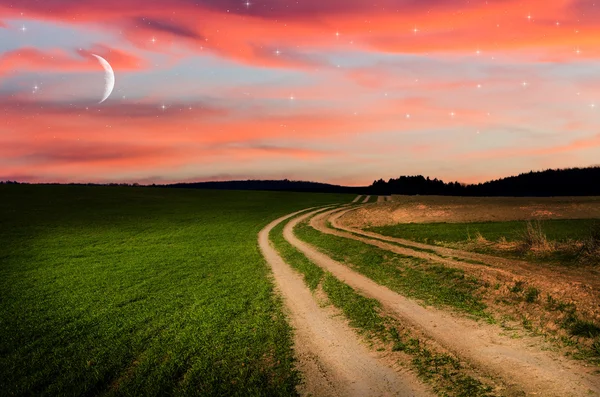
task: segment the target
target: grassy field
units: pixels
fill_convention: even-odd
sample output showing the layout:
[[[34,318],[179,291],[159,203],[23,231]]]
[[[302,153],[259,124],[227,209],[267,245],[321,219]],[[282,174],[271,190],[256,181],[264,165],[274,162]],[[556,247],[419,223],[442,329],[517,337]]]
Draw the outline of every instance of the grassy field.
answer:
[[[594,241],[594,251],[597,250],[598,231],[600,224],[600,219],[574,219],[572,220],[549,220],[529,222],[521,221],[458,223],[411,223],[367,228],[367,230],[389,236],[432,244],[466,249],[503,256],[528,259],[534,261],[541,260],[564,264],[570,264],[582,262],[593,264],[597,264],[597,257],[594,262],[595,251],[585,255],[585,244]]]
[[[507,222],[447,223],[420,223],[400,224],[369,228],[369,230],[385,235],[417,241],[428,243],[443,242],[461,242],[475,238],[478,233],[488,241],[497,241],[504,237],[508,241],[517,241],[521,239],[526,230],[526,221],[509,221]],[[587,238],[593,225],[600,220],[588,219],[579,219],[575,220],[546,220],[540,222],[543,230],[549,240],[563,242],[570,240],[581,240]]]
[[[257,247],[256,235],[264,225],[280,215],[311,206],[336,202],[349,202],[354,196],[258,192],[226,192],[140,188],[20,185],[0,187],[0,387],[2,394],[119,395],[294,395],[298,377],[293,368],[290,330],[281,311],[280,302],[274,297],[268,269]]]

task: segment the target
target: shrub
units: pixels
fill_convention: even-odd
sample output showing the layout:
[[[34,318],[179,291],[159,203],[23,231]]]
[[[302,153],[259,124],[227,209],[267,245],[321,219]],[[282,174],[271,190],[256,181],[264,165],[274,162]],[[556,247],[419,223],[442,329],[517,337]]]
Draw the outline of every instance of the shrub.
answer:
[[[509,291],[517,294],[523,291],[524,283],[523,281],[517,281],[514,286],[509,288]]]
[[[600,327],[593,322],[584,320],[576,319],[571,325],[570,331],[572,335],[592,338],[600,336]]]
[[[543,232],[541,222],[537,220],[533,222],[527,221],[525,230],[521,234],[521,243],[523,250],[547,251],[551,251],[553,247],[551,243],[549,242],[545,233]]]
[[[525,296],[525,300],[530,303],[536,302],[539,296],[540,292],[537,288],[533,287],[529,287],[526,292]]]
[[[591,227],[589,236],[583,242],[580,255],[584,261],[591,261],[597,265],[600,261],[600,222],[595,222]]]

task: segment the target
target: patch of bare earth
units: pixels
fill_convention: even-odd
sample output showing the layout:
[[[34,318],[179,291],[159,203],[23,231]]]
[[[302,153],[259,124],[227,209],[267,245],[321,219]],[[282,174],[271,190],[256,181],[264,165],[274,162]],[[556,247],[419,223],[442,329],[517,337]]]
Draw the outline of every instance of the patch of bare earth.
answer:
[[[444,222],[452,223],[541,219],[573,219],[600,218],[600,197],[525,198],[488,197],[484,198],[472,197],[420,196],[393,196],[393,201],[361,207],[345,216],[343,220],[345,225],[361,229],[372,226],[383,226],[401,223],[421,223]]]
[[[301,216],[290,223],[284,232],[284,236],[314,262],[326,269],[343,281],[368,296],[379,300],[385,308],[404,321],[409,321],[433,339],[491,376],[499,376],[510,387],[521,387],[528,393],[536,393],[547,396],[575,396],[600,393],[600,379],[592,374],[592,369],[579,362],[569,360],[559,353],[541,350],[544,344],[542,338],[524,334],[516,338],[499,326],[479,323],[432,308],[424,308],[417,304],[357,273],[346,266],[334,261],[311,246],[297,239],[291,231],[293,224],[308,216]],[[325,221],[334,209],[312,219],[310,224],[321,232],[352,238],[398,253],[437,261],[450,266],[459,267],[483,280],[504,280],[504,285],[510,284],[514,274],[503,266],[496,268],[472,264],[445,258],[425,252],[412,250],[369,238],[326,228]],[[334,223],[336,219],[329,219]]]
[[[286,264],[269,242],[269,233],[277,224],[294,215],[292,214],[281,218],[269,224],[259,234],[259,247],[272,269],[277,288],[283,299],[291,324],[294,329],[294,347],[298,361],[298,369],[303,373],[304,382],[299,391],[302,395],[323,396],[427,396],[432,395],[416,379],[412,374],[398,372],[388,366],[374,353],[358,340],[356,334],[337,314],[330,306],[322,307],[315,299],[299,274]]]

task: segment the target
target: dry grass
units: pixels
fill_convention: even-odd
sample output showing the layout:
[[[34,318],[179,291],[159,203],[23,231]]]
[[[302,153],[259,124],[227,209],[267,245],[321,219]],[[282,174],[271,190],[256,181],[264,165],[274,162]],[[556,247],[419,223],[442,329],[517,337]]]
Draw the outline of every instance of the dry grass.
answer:
[[[600,256],[600,222],[596,222],[591,228],[589,237],[584,240],[580,252],[580,258],[582,262],[587,262],[592,264],[597,263]]]
[[[533,221],[527,221],[525,230],[521,233],[520,250],[525,252],[528,251],[532,251],[538,253],[546,253],[553,252],[556,248],[555,243],[548,240],[548,239],[542,228],[541,222],[538,220]]]

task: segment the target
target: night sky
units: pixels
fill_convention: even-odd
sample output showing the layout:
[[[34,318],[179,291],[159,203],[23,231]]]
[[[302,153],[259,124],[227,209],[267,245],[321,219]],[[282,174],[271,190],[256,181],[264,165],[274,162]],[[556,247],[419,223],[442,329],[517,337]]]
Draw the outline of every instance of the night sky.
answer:
[[[370,183],[374,179],[417,174],[464,182],[477,182],[537,169],[594,165],[600,162],[600,3],[593,0],[486,0],[460,1],[438,0],[297,0],[162,0],[0,0],[0,180],[31,182],[121,182],[162,183],[180,181],[287,178],[356,185]],[[92,53],[105,58],[114,70],[116,83],[110,97],[101,104],[105,81],[104,70]]]

